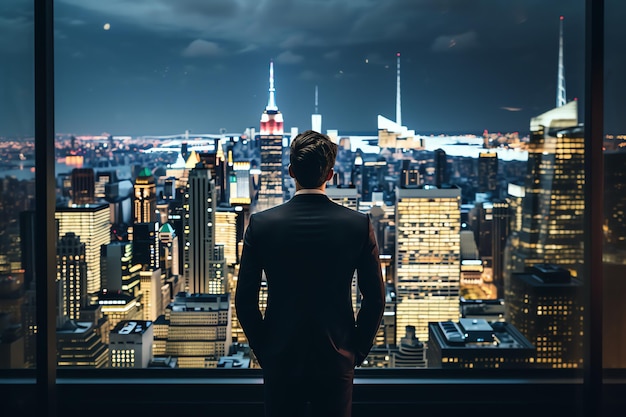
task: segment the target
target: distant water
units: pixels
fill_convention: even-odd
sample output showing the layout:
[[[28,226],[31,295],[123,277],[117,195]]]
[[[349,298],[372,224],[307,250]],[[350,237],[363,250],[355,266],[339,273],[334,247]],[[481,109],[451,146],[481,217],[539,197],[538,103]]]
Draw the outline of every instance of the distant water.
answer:
[[[17,163],[8,167],[0,166],[0,178],[11,176],[16,178],[19,180],[35,180],[35,161],[30,160]],[[55,175],[70,173],[77,166],[73,165],[69,165],[63,162],[55,162]]]

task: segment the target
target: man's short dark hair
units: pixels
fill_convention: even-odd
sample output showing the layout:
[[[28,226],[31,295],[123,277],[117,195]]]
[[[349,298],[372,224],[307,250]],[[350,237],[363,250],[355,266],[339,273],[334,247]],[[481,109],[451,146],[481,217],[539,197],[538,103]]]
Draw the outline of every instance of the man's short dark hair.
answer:
[[[296,136],[292,142],[290,149],[290,162],[294,176],[298,183],[304,188],[316,188],[322,185],[326,180],[328,174],[334,166],[337,154],[338,146],[330,140],[328,136],[312,130],[308,130]]]

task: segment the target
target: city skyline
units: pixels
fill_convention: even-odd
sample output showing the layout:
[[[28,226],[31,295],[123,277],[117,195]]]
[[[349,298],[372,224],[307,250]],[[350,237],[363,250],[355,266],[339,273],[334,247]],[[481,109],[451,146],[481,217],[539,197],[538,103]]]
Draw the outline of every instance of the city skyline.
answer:
[[[151,2],[149,6],[114,2],[59,0],[56,4],[56,131],[79,134],[98,134],[104,132],[120,135],[167,134],[182,132],[239,132],[257,124],[259,110],[267,101],[267,66],[271,59],[275,61],[276,101],[285,118],[285,129],[310,127],[310,117],[315,109],[315,87],[319,92],[319,113],[323,115],[323,128],[347,131],[376,131],[376,115],[395,118],[396,53],[401,53],[403,124],[420,133],[440,133],[496,131],[528,131],[528,119],[553,107],[557,85],[559,16],[564,15],[564,62],[568,101],[583,96],[584,66],[584,3],[552,2],[546,5],[527,1],[504,5],[489,1],[480,2],[471,7],[455,1],[406,5],[393,1],[367,7],[361,2],[328,1],[313,10],[311,3],[270,1],[255,5],[243,3]],[[20,52],[0,43],[0,53],[12,58],[3,70],[16,81],[3,92],[13,106],[5,106],[0,116],[4,136],[32,131],[32,116],[28,108],[29,80],[24,80],[30,61]],[[607,133],[626,131],[619,117],[622,105],[617,99],[622,81],[614,77],[607,80]],[[623,58],[610,55],[612,37],[607,33],[607,63],[618,69]],[[7,23],[20,21],[8,12]],[[607,17],[607,31],[611,29],[612,16]],[[9,32],[14,25],[8,24],[4,30]],[[277,21],[276,9],[282,10]]]

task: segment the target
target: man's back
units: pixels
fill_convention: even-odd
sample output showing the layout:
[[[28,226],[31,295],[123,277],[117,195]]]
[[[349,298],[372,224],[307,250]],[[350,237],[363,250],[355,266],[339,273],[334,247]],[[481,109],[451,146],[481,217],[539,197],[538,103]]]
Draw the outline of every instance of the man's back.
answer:
[[[326,182],[332,179],[337,147],[328,136],[308,130],[295,137],[291,144],[289,173],[296,181],[296,194],[288,203],[252,215],[246,231],[235,299],[238,318],[252,348],[263,369],[266,416],[298,416],[308,401],[314,416],[345,417],[350,416],[354,369],[366,357],[379,326],[384,307],[384,289],[376,240],[368,216],[340,206],[330,201],[324,194]],[[351,294],[353,274],[356,269],[362,299],[355,323]],[[267,308],[263,317],[259,308],[259,295],[264,272],[268,287]]]
[[[308,353],[315,355],[316,366],[336,368],[353,367],[354,359],[345,353],[356,349],[357,340],[351,294],[354,271],[360,268],[367,277],[361,277],[359,284],[368,296],[372,291],[383,291],[378,268],[373,263],[379,253],[372,253],[377,247],[371,245],[369,221],[367,215],[339,206],[321,194],[303,194],[295,197],[284,205],[253,215],[247,232],[248,248],[254,247],[252,255],[258,259],[252,264],[265,270],[269,297],[264,322],[264,333],[265,345],[262,349],[263,361],[284,362],[288,359],[306,357]],[[378,317],[367,317],[370,324],[369,334],[377,323]],[[249,265],[246,259],[242,264],[241,276],[250,272],[245,267]],[[247,320],[239,313],[240,320]]]

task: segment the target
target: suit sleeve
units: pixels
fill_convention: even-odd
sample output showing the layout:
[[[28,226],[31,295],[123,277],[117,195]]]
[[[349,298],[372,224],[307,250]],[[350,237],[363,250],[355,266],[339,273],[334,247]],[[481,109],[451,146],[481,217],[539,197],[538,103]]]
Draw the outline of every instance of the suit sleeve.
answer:
[[[356,321],[355,360],[355,365],[360,365],[368,354],[372,346],[376,334],[379,328],[384,310],[385,300],[385,289],[383,281],[379,256],[379,251],[372,226],[368,216],[367,222],[368,228],[368,234],[366,243],[363,247],[357,266],[358,285],[362,296],[361,307],[358,313]]]
[[[262,349],[263,331],[263,318],[259,306],[259,293],[261,285],[262,273],[262,266],[260,258],[259,248],[255,241],[254,234],[254,215],[250,217],[250,221],[244,236],[244,242],[236,291],[235,302],[237,317],[248,340],[250,347],[254,350],[258,358]]]

